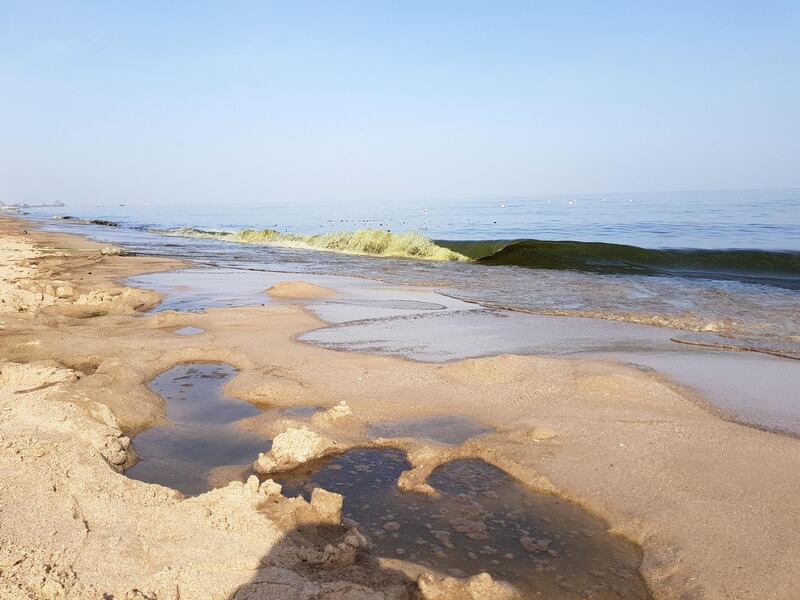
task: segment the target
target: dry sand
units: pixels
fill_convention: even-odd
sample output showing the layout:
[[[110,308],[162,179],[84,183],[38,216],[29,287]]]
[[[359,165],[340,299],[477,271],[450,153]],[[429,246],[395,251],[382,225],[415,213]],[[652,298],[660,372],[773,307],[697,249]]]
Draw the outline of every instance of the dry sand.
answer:
[[[408,487],[419,487],[432,466],[455,455],[483,457],[532,487],[565,496],[604,518],[612,529],[643,548],[642,573],[656,598],[787,600],[798,597],[800,570],[800,440],[722,421],[656,376],[612,363],[508,355],[437,365],[326,350],[296,342],[297,335],[325,324],[296,305],[211,310],[203,314],[141,313],[159,301],[156,293],[119,286],[119,277],[179,266],[173,261],[101,253],[102,247],[77,237],[23,232],[24,222],[4,218],[0,222],[0,343],[0,597],[5,598],[376,598],[503,598],[509,591],[484,578],[460,582],[425,574],[419,583],[402,562],[372,564],[359,534],[343,526],[335,543],[326,546],[311,526],[337,521],[337,499],[321,495],[315,502],[283,499],[269,483],[236,483],[188,500],[164,487],[131,480],[119,472],[134,460],[129,439],[144,428],[164,421],[164,403],[145,386],[154,375],[184,361],[222,361],[241,369],[225,392],[264,406],[334,406],[345,400],[355,417],[320,419],[311,427],[324,436],[340,430],[339,443],[360,439],[359,423],[431,415],[464,415],[499,431],[451,451],[408,444],[415,469],[404,478]],[[202,341],[171,333],[184,325],[205,329]],[[273,435],[276,422],[256,418],[249,424]]]

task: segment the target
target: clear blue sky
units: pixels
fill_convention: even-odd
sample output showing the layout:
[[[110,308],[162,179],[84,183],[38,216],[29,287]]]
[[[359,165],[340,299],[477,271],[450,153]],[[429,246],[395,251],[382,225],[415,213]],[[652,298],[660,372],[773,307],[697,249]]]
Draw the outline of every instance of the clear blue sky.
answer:
[[[119,2],[0,0],[0,199],[7,201],[119,201],[123,202],[278,201],[502,196],[550,193],[800,187],[800,1],[785,2],[411,2]]]

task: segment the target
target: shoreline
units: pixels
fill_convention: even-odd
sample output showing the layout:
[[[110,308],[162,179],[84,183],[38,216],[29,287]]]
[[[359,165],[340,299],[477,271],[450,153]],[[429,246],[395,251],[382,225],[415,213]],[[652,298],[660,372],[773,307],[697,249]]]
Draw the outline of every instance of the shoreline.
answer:
[[[166,259],[100,255],[101,245],[65,234],[17,233],[23,222],[3,218],[0,236],[18,245],[25,257],[1,255],[14,274],[40,284],[55,277],[73,287],[75,300],[57,297],[47,306],[44,293],[34,291],[23,311],[3,312],[3,411],[0,420],[2,480],[3,562],[16,551],[25,570],[0,568],[0,585],[20,582],[52,559],[59,565],[66,554],[75,554],[69,568],[80,585],[112,589],[122,598],[126,588],[150,588],[169,598],[167,590],[180,588],[180,597],[226,597],[264,567],[259,561],[281,538],[278,516],[286,520],[286,502],[275,502],[274,515],[259,513],[266,493],[238,483],[183,501],[165,488],[130,480],[108,465],[125,464],[132,458],[123,438],[163,421],[164,402],[145,386],[157,374],[184,362],[221,361],[240,369],[225,391],[260,406],[336,405],[343,399],[364,423],[422,415],[463,414],[498,431],[459,450],[466,456],[480,456],[531,487],[555,493],[602,517],[612,530],[639,544],[645,554],[641,572],[656,598],[696,597],[711,598],[788,598],[800,567],[800,544],[790,533],[800,529],[799,488],[800,441],[718,419],[650,374],[596,360],[507,355],[434,365],[388,357],[327,350],[294,339],[324,322],[292,304],[210,310],[204,313],[141,313],[159,300],[151,291],[125,292],[118,281],[132,275],[182,266]],[[68,251],[49,262],[27,240],[38,244],[57,239]],[[31,537],[32,519],[38,529],[72,531],[64,540],[41,542]],[[204,328],[204,344],[170,334],[178,325]],[[116,564],[92,572],[88,566],[105,556],[101,550],[119,537],[110,550]],[[416,477],[455,454],[443,452],[420,462]],[[87,474],[66,476],[71,462],[47,450],[54,443]],[[240,538],[225,541],[215,517],[216,509]],[[127,541],[148,548],[133,569]],[[220,583],[220,595],[196,595],[211,582]],[[71,506],[69,514],[46,514],[45,506]],[[223,549],[214,559],[201,552],[210,543]],[[142,522],[169,529],[152,534],[139,528]],[[75,253],[82,246],[98,252],[90,260]],[[109,443],[117,464],[101,454]],[[15,505],[31,495],[33,509]],[[92,498],[98,486],[109,498]],[[8,361],[35,366],[9,368]],[[426,450],[411,444],[410,453]],[[7,282],[4,295],[17,283]],[[266,430],[276,424],[254,424]]]
[[[703,338],[705,343],[755,352],[767,352],[786,357],[797,357],[797,320],[791,316],[796,310],[796,294],[777,288],[768,288],[770,309],[762,310],[765,300],[763,286],[741,285],[725,292],[726,282],[689,278],[636,277],[624,280],[622,290],[618,279],[569,269],[540,269],[527,275],[525,285],[517,284],[514,274],[519,268],[455,262],[443,268],[448,277],[438,276],[439,268],[429,268],[428,262],[379,256],[363,256],[351,263],[352,256],[346,253],[297,251],[283,247],[276,256],[265,258],[267,270],[280,270],[281,260],[305,262],[311,256],[312,271],[324,275],[331,272],[394,284],[424,287],[434,281],[438,291],[468,302],[477,301],[481,306],[525,314],[582,317],[670,328],[679,336],[689,339]],[[73,225],[79,234],[132,245],[145,255],[171,255],[179,251],[200,260],[210,257],[216,262],[230,262],[226,259],[261,261],[259,252],[250,256],[246,247],[240,257],[236,251],[237,243],[213,241],[206,242],[201,249],[194,244],[203,240],[184,239],[173,244],[134,229]],[[470,280],[487,276],[494,291],[490,293],[472,288]],[[426,273],[426,277],[416,275],[414,263]],[[768,332],[775,328],[785,333],[776,337]],[[674,301],[685,294],[689,305]],[[564,309],[564,299],[571,296],[572,305]],[[39,219],[43,227],[49,228],[47,219]],[[455,278],[451,289],[447,279],[451,276]],[[625,298],[630,294],[640,299],[635,301]]]

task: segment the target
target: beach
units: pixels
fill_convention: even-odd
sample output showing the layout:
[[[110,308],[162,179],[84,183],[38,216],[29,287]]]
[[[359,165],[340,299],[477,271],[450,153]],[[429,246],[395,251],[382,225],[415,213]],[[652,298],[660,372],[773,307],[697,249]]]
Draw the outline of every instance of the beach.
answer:
[[[214,307],[198,312],[156,310],[167,295],[122,281],[159,273],[180,288],[180,272],[192,264],[166,257],[131,256],[80,236],[43,232],[15,216],[0,218],[1,325],[0,410],[0,595],[4,598],[474,598],[534,597],[497,577],[468,573],[460,576],[409,560],[408,552],[379,557],[356,523],[342,517],[342,496],[317,489],[306,499],[281,495],[278,473],[353,449],[398,449],[409,463],[396,484],[407,494],[435,495],[427,476],[450,461],[479,459],[500,469],[529,492],[559,499],[597,520],[636,568],[635,577],[602,572],[552,582],[551,598],[619,598],[623,579],[654,599],[786,599],[795,596],[800,568],[800,438],[738,423],[665,375],[601,357],[504,354],[426,363],[365,346],[359,351],[307,342],[303,337],[326,332],[347,296],[347,284],[289,273],[263,275],[261,305]],[[216,466],[209,476],[209,490],[188,497],[172,488],[133,479],[138,434],[169,424],[167,403],[148,384],[179,365],[224,364],[234,369],[220,390],[260,410],[226,425],[264,438],[263,452],[246,465]],[[392,430],[387,424],[431,418],[464,418],[477,426],[473,434],[444,441]],[[388,291],[349,306],[358,316],[435,303],[427,291]],[[546,554],[547,544],[521,542],[520,554],[529,553],[545,569],[566,553]],[[556,542],[569,549],[569,532]],[[328,307],[314,313],[311,303]]]

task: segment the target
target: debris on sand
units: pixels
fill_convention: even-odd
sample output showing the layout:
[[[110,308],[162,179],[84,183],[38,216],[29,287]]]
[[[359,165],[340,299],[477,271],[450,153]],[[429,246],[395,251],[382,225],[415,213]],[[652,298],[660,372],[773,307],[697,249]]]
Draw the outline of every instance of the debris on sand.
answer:
[[[500,581],[496,581],[487,573],[481,573],[466,579],[462,579],[451,577],[439,577],[426,573],[420,576],[417,581],[422,597],[426,600],[483,600],[491,598],[493,600],[519,600],[520,596],[510,584]]]
[[[529,552],[535,553],[538,552],[545,552],[548,550],[551,540],[547,539],[538,539],[526,536],[522,536],[519,541],[522,546]]]
[[[266,474],[289,470],[303,464],[340,450],[339,445],[334,441],[318,434],[305,427],[288,429],[274,438],[269,452],[260,454],[252,466],[257,473]]]
[[[336,493],[327,491],[322,488],[315,488],[312,493],[311,498],[311,506],[314,511],[319,517],[319,522],[323,524],[336,525],[341,524],[342,517],[343,495]]]
[[[338,404],[331,408],[326,410],[317,412],[312,416],[311,420],[314,425],[321,426],[330,426],[346,419],[353,419],[353,411],[345,401],[340,401]]]

